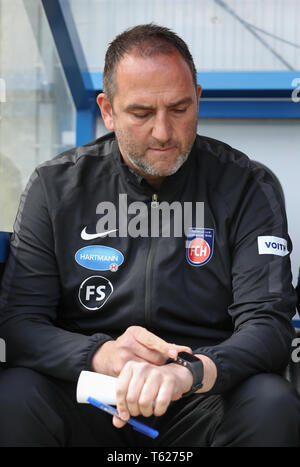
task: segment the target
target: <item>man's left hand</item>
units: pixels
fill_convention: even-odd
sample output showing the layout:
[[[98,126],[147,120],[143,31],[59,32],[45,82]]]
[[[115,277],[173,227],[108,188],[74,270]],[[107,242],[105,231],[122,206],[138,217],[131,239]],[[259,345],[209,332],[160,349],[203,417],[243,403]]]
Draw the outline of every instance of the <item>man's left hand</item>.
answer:
[[[136,416],[141,415],[148,417],[152,415],[161,416],[166,412],[171,401],[178,400],[182,395],[190,390],[193,383],[193,377],[191,371],[183,366],[173,363],[158,366],[147,362],[128,361],[123,368],[118,378],[116,391],[117,403],[117,409],[121,418],[114,416],[113,421],[114,426],[118,428],[123,427],[130,416]],[[204,367],[203,387],[196,392],[199,393],[204,393],[210,390],[214,386],[217,376],[217,369],[214,362],[206,355],[195,355],[202,360]]]
[[[165,413],[171,401],[177,400],[186,392],[191,388],[193,381],[192,373],[186,368],[172,363],[167,365],[159,366],[144,362],[138,362],[130,361],[125,365],[118,378],[116,393],[117,399],[117,409],[121,418],[113,417],[113,424],[118,428],[123,427],[130,416],[142,415],[146,417],[153,415],[160,416]]]

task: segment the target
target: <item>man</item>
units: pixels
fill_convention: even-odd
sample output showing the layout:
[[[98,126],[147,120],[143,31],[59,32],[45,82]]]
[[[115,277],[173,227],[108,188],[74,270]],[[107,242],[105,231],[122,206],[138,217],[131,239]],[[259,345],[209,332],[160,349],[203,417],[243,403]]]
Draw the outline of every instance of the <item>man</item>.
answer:
[[[1,423],[0,438],[3,445],[70,446],[299,446],[299,399],[295,391],[280,375],[288,362],[293,331],[291,319],[295,311],[295,297],[291,282],[289,255],[291,251],[283,203],[274,182],[264,170],[258,168],[244,155],[221,142],[196,135],[198,104],[201,92],[192,58],[184,42],[168,29],[153,25],[141,25],[126,31],[114,40],[107,51],[103,82],[104,90],[97,99],[106,127],[113,132],[93,142],[65,153],[37,168],[22,196],[1,297],[1,335],[6,341],[10,368],[2,372],[0,381]],[[120,417],[114,416],[112,426],[109,416],[88,405],[77,404],[75,398],[77,377],[85,369],[117,377],[117,407]],[[159,430],[157,440],[151,440],[131,429],[126,422],[130,416],[141,416],[141,420]]]

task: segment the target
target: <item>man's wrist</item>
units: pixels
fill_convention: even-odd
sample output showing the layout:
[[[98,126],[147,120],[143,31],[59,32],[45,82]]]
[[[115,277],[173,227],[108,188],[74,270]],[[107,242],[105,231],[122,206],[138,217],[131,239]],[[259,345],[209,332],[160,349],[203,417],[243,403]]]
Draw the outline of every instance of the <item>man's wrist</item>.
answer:
[[[193,382],[193,376],[191,372],[188,368],[182,366],[175,363],[169,363],[169,367],[173,369],[171,370],[175,373],[176,377],[182,381],[182,392],[183,394],[187,392],[191,389]]]
[[[107,357],[110,353],[110,349],[111,345],[114,341],[113,340],[109,340],[105,342],[101,345],[101,346],[97,348],[91,359],[91,365],[90,363],[91,369],[92,371],[104,374],[111,374],[107,371],[111,370],[108,368],[107,361]]]
[[[191,388],[182,395],[186,397],[190,395],[201,389],[203,385],[204,367],[201,359],[192,354],[185,352],[179,352],[176,359],[174,359],[174,363],[175,363],[186,368],[190,371],[192,375],[193,381]]]
[[[202,362],[203,366],[203,376],[202,387],[194,392],[195,394],[208,392],[214,385],[217,378],[217,369],[215,363],[208,357],[204,355],[200,354],[194,354],[194,357],[197,357]],[[172,363],[171,358],[167,363],[174,367],[174,371],[177,371],[180,378],[184,374],[186,378],[185,383],[185,387],[183,392],[184,394],[190,391],[192,387],[193,383],[193,375],[191,371],[187,368],[183,366],[176,363]]]
[[[214,362],[210,358],[205,355],[201,354],[194,354],[197,358],[201,359],[204,369],[203,384],[202,388],[198,391],[195,392],[198,393],[202,393],[207,392],[212,389],[216,381],[217,377],[217,368]]]

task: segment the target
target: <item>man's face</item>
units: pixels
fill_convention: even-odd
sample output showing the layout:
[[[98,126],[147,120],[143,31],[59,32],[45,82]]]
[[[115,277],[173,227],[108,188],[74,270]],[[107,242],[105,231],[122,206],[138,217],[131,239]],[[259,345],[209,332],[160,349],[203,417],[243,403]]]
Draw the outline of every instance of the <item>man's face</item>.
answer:
[[[106,126],[110,129],[115,131],[121,153],[126,163],[136,171],[150,181],[159,180],[176,172],[185,161],[194,142],[196,136],[198,105],[201,89],[199,85],[196,92],[191,72],[187,64],[177,51],[170,55],[159,55],[147,58],[143,58],[134,54],[126,55],[120,62],[116,71],[116,78],[117,90],[114,96],[112,109],[106,98],[98,99]]]

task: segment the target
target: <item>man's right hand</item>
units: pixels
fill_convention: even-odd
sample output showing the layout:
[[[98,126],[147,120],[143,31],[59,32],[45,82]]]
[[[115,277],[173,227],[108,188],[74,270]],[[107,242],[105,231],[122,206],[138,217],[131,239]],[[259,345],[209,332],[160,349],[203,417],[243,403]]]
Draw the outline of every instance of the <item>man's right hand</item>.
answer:
[[[118,377],[125,364],[129,361],[148,362],[157,365],[163,365],[168,358],[176,358],[178,353],[183,351],[192,353],[192,350],[188,347],[169,343],[142,327],[138,326],[131,326],[120,336],[115,340],[108,341],[101,346],[95,353],[92,359],[91,365],[93,371],[111,376]]]

